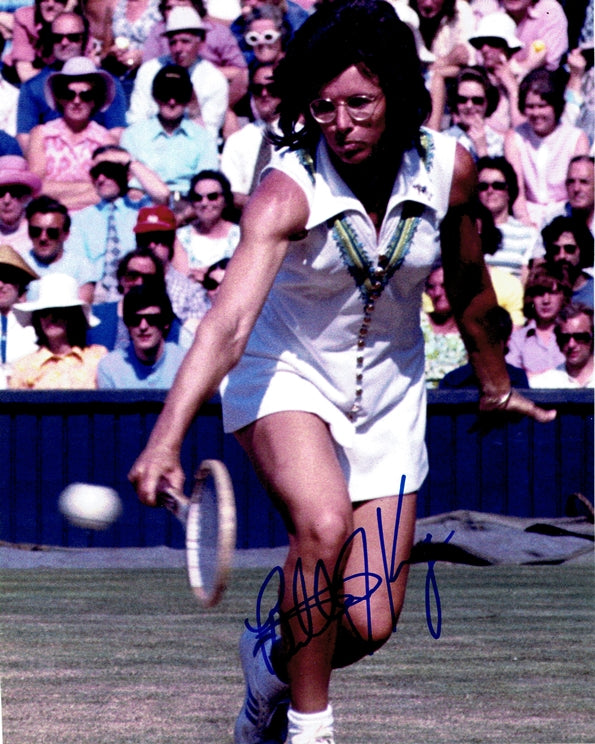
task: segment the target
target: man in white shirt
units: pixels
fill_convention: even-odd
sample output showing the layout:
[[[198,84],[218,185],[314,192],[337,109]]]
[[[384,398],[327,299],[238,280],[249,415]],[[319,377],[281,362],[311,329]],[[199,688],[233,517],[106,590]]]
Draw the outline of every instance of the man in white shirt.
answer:
[[[169,55],[152,59],[141,65],[136,77],[127,118],[129,124],[147,119],[158,113],[157,105],[152,95],[152,82],[158,71],[167,64],[176,64],[188,69],[204,125],[216,139],[223,124],[228,104],[228,84],[224,75],[210,62],[201,58],[200,52],[206,33],[203,21],[192,7],[183,6],[173,8],[168,17],[164,34],[167,38],[170,51]]]
[[[235,205],[241,209],[245,204],[251,192],[258,183],[261,170],[270,158],[274,146],[266,138],[267,129],[273,129],[278,119],[277,109],[281,99],[277,97],[273,77],[274,66],[266,64],[257,66],[252,72],[249,88],[251,95],[252,109],[255,115],[255,121],[247,124],[238,131],[230,135],[226,141],[221,155],[221,169],[230,181]]]
[[[559,346],[566,359],[565,363],[559,367],[534,376],[530,378],[530,387],[535,388],[594,388],[594,371],[593,309],[582,303],[570,303],[560,313],[556,330],[556,338]]]

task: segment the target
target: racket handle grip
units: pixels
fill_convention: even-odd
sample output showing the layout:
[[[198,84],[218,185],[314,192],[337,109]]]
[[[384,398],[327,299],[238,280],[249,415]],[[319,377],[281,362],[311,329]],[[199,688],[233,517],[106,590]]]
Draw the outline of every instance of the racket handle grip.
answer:
[[[157,496],[157,505],[164,507],[177,518],[178,518],[183,525],[186,525],[188,513],[190,505],[190,501],[183,496],[174,492],[170,489],[165,488],[160,482],[160,487]]]

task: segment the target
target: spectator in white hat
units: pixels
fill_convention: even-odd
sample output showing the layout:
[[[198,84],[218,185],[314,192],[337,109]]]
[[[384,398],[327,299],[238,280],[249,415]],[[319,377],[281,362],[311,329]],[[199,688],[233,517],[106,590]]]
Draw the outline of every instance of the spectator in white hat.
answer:
[[[100,359],[107,354],[107,348],[97,345],[88,346],[86,340],[87,329],[98,324],[99,320],[92,315],[90,305],[80,299],[76,280],[68,275],[55,273],[44,276],[39,282],[39,296],[37,300],[14,305],[14,311],[21,324],[32,324],[36,331],[39,348],[36,352],[24,357],[15,363],[9,385],[12,389],[96,389],[96,370]]]
[[[92,61],[85,57],[73,57],[66,62],[62,71],[51,74],[46,80],[45,89],[46,100],[51,107],[60,112],[61,117],[37,126],[32,130],[28,154],[28,160],[32,171],[42,178],[44,193],[62,202],[71,210],[81,209],[97,202],[98,198],[89,174],[93,151],[98,147],[109,144],[117,144],[113,135],[104,127],[92,120],[93,113],[106,109],[114,98],[115,88],[113,78],[103,70],[97,69]]]
[[[204,22],[193,7],[179,6],[173,8],[167,19],[164,35],[168,40],[169,54],[147,61],[139,68],[132,94],[128,117],[129,124],[150,118],[158,112],[157,105],[152,96],[152,82],[158,71],[167,64],[176,64],[188,70],[196,98],[205,127],[217,138],[223,125],[228,104],[228,84],[224,74],[210,62],[201,56],[201,50],[207,33]]]

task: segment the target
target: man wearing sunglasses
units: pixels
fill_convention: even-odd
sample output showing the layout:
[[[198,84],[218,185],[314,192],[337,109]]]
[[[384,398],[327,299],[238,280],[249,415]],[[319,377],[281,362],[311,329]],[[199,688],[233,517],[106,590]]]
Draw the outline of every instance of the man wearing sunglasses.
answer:
[[[205,26],[200,16],[192,7],[173,7],[167,19],[164,35],[168,41],[170,54],[147,61],[139,68],[135,81],[127,117],[129,125],[145,120],[158,113],[158,107],[152,96],[152,83],[159,70],[166,65],[175,64],[185,68],[190,76],[205,127],[216,139],[222,127],[228,106],[229,90],[228,82],[222,72],[209,61],[201,57],[201,50],[206,34]]]
[[[258,182],[261,171],[270,160],[273,148],[267,137],[267,130],[275,130],[278,119],[277,109],[280,102],[273,79],[274,66],[263,64],[252,68],[249,89],[251,100],[251,107],[256,119],[229,136],[225,143],[221,158],[221,169],[230,181],[236,207],[242,209]]]
[[[96,275],[94,268],[85,256],[65,247],[70,230],[71,219],[66,207],[56,200],[46,195],[41,195],[30,202],[26,209],[26,216],[31,248],[23,257],[40,277],[53,273],[66,274],[76,279],[79,287],[79,296],[84,302],[91,303],[93,299],[94,287]],[[37,299],[38,281],[30,283],[27,297],[29,301]]]
[[[26,161],[23,157],[12,155],[0,156],[0,242],[9,244],[23,256],[30,247],[25,214],[26,207],[33,197],[37,196],[41,190],[41,179],[35,174],[30,171]]]
[[[99,389],[135,389],[140,388],[169,389],[185,354],[184,350],[176,344],[166,341],[174,315],[168,295],[158,283],[148,280],[138,286],[132,287],[124,297],[123,306],[123,318],[131,340],[127,348],[115,350],[102,359],[98,369],[97,381]]]
[[[17,139],[23,150],[27,149],[31,130],[36,126],[57,118],[61,115],[47,104],[44,92],[45,83],[50,74],[61,70],[65,62],[72,58],[84,55],[88,44],[89,32],[87,20],[78,14],[66,11],[57,16],[52,23],[52,40],[53,62],[41,70],[37,75],[21,85],[17,113]],[[95,113],[92,119],[111,131],[118,140],[126,124],[126,112],[127,104],[125,94],[117,78],[113,78],[115,89],[114,99],[105,111]]]
[[[593,269],[593,238],[587,226],[583,223],[571,217],[558,216],[541,231],[545,248],[546,261],[561,262],[567,267],[570,280],[573,288],[572,301],[584,304],[593,309],[594,303],[594,280],[592,274],[586,272]]]
[[[533,388],[594,388],[593,372],[594,368],[594,339],[593,308],[581,303],[573,303],[566,306],[560,313],[555,333],[558,345],[565,358],[565,363],[554,369],[532,377],[529,384]]]

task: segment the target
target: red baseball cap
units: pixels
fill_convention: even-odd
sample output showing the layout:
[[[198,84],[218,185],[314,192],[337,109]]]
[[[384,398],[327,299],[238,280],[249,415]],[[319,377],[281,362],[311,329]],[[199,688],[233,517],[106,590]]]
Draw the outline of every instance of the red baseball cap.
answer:
[[[175,232],[177,225],[175,216],[172,210],[165,206],[160,205],[151,207],[144,207],[140,209],[134,229],[134,233],[161,232]]]

